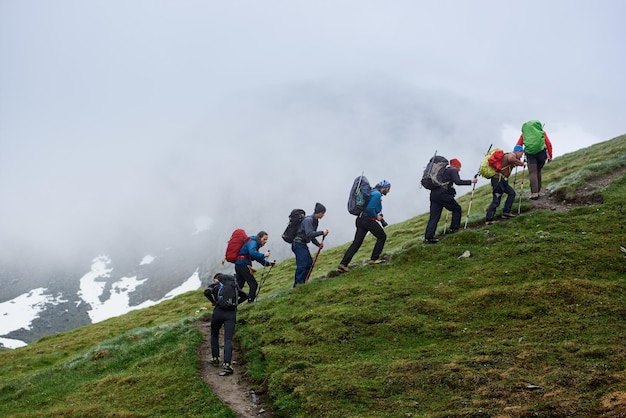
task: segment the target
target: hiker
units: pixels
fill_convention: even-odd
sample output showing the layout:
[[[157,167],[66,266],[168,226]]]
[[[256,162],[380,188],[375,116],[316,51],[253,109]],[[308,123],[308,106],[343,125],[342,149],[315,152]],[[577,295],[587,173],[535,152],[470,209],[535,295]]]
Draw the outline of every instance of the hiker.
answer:
[[[319,249],[323,249],[323,242],[318,242],[317,237],[322,236],[325,238],[328,234],[328,230],[317,231],[319,220],[326,214],[326,209],[324,205],[316,202],[313,215],[305,216],[291,245],[292,250],[295,255],[296,263],[293,288],[300,284],[304,284],[311,268],[313,264],[313,260],[307,244],[310,242],[317,246]]]
[[[251,303],[255,301],[258,285],[258,283],[254,276],[255,271],[252,267],[252,260],[256,261],[264,266],[274,266],[273,262],[267,260],[270,256],[269,250],[264,253],[259,252],[259,249],[265,245],[268,240],[268,233],[264,231],[260,231],[256,236],[250,236],[247,242],[241,248],[235,262],[235,273],[239,287],[243,289],[244,283],[247,283],[249,288],[249,295],[248,302]]]
[[[514,218],[516,215],[511,212],[513,204],[515,200],[516,194],[515,190],[509,185],[508,180],[514,167],[519,166],[526,166],[521,160],[524,153],[522,145],[515,145],[513,152],[505,153],[501,159],[502,168],[490,179],[492,188],[492,200],[487,210],[485,221],[486,225],[490,225],[494,223],[494,217],[496,210],[500,204],[502,195],[506,193],[507,197],[504,205],[501,217],[507,219]]]
[[[541,172],[545,163],[552,160],[552,144],[543,128],[542,123],[536,119],[523,123],[521,130],[522,132],[516,144],[524,147],[530,180],[531,200],[536,200],[539,198],[542,185],[542,179]]]
[[[356,230],[353,242],[346,251],[337,269],[337,273],[344,273],[350,271],[349,263],[361,246],[368,232],[375,236],[377,240],[372,251],[369,264],[379,264],[385,261],[381,256],[387,236],[382,226],[387,226],[382,213],[382,197],[389,193],[391,185],[388,181],[382,179],[374,188],[371,192],[369,200],[361,214],[355,219]]]
[[[440,242],[435,236],[436,228],[441,216],[442,210],[445,208],[452,212],[452,216],[450,228],[450,234],[459,231],[462,213],[462,209],[455,199],[456,191],[452,184],[461,185],[470,185],[477,182],[476,176],[470,180],[464,180],[460,179],[459,172],[462,166],[461,162],[457,158],[450,159],[449,166],[444,170],[443,177],[444,185],[435,188],[430,191],[430,213],[424,236],[424,243],[434,244]]]
[[[233,308],[222,307],[218,302],[220,285],[220,281],[224,283],[230,282],[235,283],[236,279],[232,276],[219,273],[213,277],[213,282],[205,292],[206,297],[210,300],[214,308],[211,318],[211,334],[210,341],[212,358],[210,362],[214,367],[219,367],[220,363],[219,353],[220,349],[219,342],[219,335],[221,327],[224,326],[224,359],[222,375],[228,375],[233,373],[232,362],[233,338],[236,325],[236,306]],[[241,303],[249,297],[241,288],[237,288],[238,299],[236,303]]]

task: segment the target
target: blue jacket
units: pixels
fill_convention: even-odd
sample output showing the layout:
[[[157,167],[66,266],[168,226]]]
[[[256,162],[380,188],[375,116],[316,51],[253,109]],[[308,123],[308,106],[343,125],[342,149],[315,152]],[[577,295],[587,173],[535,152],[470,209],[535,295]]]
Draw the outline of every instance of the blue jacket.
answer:
[[[382,212],[382,199],[381,201],[382,195],[380,191],[376,188],[372,190],[370,198],[368,203],[362,214],[363,216],[367,216],[377,218],[378,214]]]
[[[254,260],[261,264],[268,267],[271,263],[265,259],[264,254],[257,250],[261,247],[257,241],[256,236],[250,236],[248,241],[242,247],[238,254],[240,256],[245,256],[237,259],[235,264],[240,265],[252,265],[251,261]]]

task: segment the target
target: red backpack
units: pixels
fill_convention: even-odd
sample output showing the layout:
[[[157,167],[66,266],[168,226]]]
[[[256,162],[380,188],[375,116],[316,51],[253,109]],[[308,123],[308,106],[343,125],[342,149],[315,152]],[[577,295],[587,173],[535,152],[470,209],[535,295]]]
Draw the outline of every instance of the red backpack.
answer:
[[[243,245],[247,243],[250,239],[244,229],[235,229],[231,235],[226,248],[224,259],[229,262],[233,263],[238,260],[238,255]]]

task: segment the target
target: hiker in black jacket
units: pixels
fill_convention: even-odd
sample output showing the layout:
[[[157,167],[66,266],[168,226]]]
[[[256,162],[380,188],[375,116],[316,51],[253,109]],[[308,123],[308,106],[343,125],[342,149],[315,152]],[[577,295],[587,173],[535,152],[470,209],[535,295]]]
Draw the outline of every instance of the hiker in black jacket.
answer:
[[[296,269],[294,275],[294,287],[301,284],[304,284],[313,264],[313,260],[307,243],[312,243],[320,249],[323,249],[323,242],[318,242],[317,237],[321,236],[326,237],[329,230],[317,231],[319,220],[326,214],[326,209],[324,205],[316,202],[313,215],[306,216],[302,222],[291,246],[293,252],[296,260]]]
[[[436,243],[440,241],[434,237],[436,230],[443,208],[449,209],[452,213],[450,229],[451,234],[459,230],[462,213],[462,209],[455,199],[456,191],[452,184],[461,185],[470,185],[477,182],[476,176],[470,180],[464,180],[460,179],[459,172],[461,168],[461,162],[455,158],[450,160],[450,166],[445,169],[443,176],[445,184],[430,191],[430,214],[425,233],[424,243]]]
[[[211,318],[211,336],[210,341],[212,356],[210,363],[214,366],[219,367],[220,363],[219,352],[219,335],[222,324],[224,327],[224,359],[222,375],[228,375],[233,373],[232,362],[233,338],[236,326],[236,315],[237,311],[236,307],[232,309],[227,309],[220,307],[217,303],[218,297],[220,276],[228,276],[218,273],[213,277],[213,282],[205,291],[205,295],[212,304],[214,308]],[[238,288],[238,303],[241,303],[248,299],[248,294],[242,290]],[[235,277],[229,276],[235,282]]]

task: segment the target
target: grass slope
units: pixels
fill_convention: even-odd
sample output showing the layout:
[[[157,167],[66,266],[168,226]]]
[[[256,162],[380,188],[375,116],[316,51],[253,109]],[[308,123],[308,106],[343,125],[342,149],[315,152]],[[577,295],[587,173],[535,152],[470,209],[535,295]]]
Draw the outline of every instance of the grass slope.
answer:
[[[288,259],[271,270],[258,303],[240,308],[237,341],[245,356],[248,376],[269,393],[275,412],[281,416],[370,417],[424,417],[625,416],[626,404],[626,261],[618,246],[626,244],[626,177],[622,176],[591,200],[603,202],[567,211],[531,211],[528,201],[522,201],[523,216],[488,227],[482,226],[483,210],[490,200],[490,186],[482,186],[460,199],[465,212],[472,199],[471,227],[428,247],[421,243],[427,213],[389,227],[386,251],[393,258],[385,265],[361,267],[335,278],[332,273],[348,244],[322,251],[309,284],[291,290],[295,262]],[[199,376],[196,349],[202,338],[192,321],[209,314],[201,291],[189,293],[150,308],[40,340],[24,348],[0,353],[0,416],[43,417],[235,416],[210,393]],[[544,168],[544,185],[570,199],[589,179],[626,166],[626,135],[558,158]],[[357,265],[368,258],[374,240],[368,239],[353,261]],[[470,258],[458,258],[465,251],[471,252]],[[521,186],[521,171],[515,179]]]

